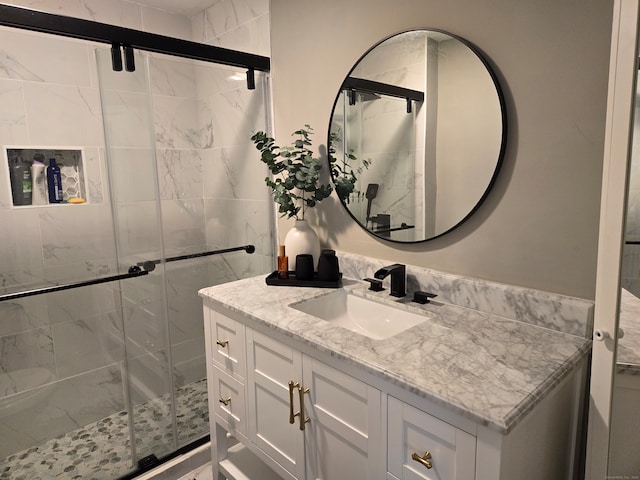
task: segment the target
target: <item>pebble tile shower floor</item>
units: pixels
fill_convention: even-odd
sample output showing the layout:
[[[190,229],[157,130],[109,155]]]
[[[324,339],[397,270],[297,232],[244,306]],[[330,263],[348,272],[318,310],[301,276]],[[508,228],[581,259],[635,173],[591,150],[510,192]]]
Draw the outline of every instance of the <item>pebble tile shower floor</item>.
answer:
[[[123,411],[49,441],[45,443],[14,454],[0,461],[0,480],[51,480],[55,479],[76,480],[109,480],[116,479],[132,471],[129,429],[129,415]],[[177,389],[176,396],[176,414],[181,444],[187,444],[208,433],[208,413],[206,380],[199,381]],[[165,444],[172,442],[172,423],[164,421],[158,426],[159,415],[168,410],[169,397],[167,396],[134,407],[134,416],[136,423],[136,439],[144,443],[145,451],[166,451]],[[158,445],[155,449],[153,443]]]

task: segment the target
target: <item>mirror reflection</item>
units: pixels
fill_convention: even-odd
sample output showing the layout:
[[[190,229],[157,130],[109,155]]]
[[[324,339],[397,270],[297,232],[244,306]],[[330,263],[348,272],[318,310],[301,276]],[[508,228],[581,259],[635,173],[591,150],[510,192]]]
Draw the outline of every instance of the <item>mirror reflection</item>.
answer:
[[[625,242],[622,261],[619,327],[615,377],[612,398],[612,410],[608,472],[609,478],[631,478],[640,472],[640,457],[637,452],[640,441],[640,417],[637,412],[640,399],[640,173],[640,85],[636,85],[635,116],[629,173],[628,196],[626,211]]]
[[[379,237],[398,242],[419,242],[439,236],[457,226],[470,216],[484,198],[496,175],[502,158],[506,128],[503,98],[493,75],[480,56],[463,40],[441,32],[422,30],[401,33],[379,43],[363,56],[348,74],[339,91],[333,108],[328,142],[332,175],[337,194],[352,217],[369,232]]]

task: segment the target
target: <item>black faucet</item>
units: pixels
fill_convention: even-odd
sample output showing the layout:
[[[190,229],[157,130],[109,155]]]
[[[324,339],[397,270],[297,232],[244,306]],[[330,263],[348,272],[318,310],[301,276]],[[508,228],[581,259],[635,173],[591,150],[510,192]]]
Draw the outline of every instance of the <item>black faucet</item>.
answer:
[[[397,297],[404,297],[406,294],[406,267],[402,264],[393,264],[382,268],[375,272],[374,277],[381,280],[391,275],[390,295]]]

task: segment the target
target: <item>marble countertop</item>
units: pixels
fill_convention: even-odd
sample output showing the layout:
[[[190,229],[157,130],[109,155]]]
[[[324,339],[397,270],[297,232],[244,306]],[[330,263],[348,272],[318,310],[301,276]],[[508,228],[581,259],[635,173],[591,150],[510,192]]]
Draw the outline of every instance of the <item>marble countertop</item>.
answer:
[[[436,301],[423,305],[410,302],[408,297],[397,299],[388,295],[388,291],[374,292],[367,290],[367,282],[344,278],[344,287],[356,295],[368,297],[380,302],[394,304],[399,308],[423,312],[429,320],[385,340],[373,340],[289,307],[294,303],[332,293],[332,289],[267,286],[263,275],[203,289],[199,293],[204,299],[237,312],[248,318],[247,325],[256,322],[339,359],[350,362],[370,373],[501,433],[508,433],[547,393],[573,370],[590,351],[590,340],[486,313]]]
[[[617,360],[617,372],[622,373],[640,375],[640,299],[628,291],[623,288],[621,291],[621,298],[619,327],[623,329],[625,335],[618,340]]]

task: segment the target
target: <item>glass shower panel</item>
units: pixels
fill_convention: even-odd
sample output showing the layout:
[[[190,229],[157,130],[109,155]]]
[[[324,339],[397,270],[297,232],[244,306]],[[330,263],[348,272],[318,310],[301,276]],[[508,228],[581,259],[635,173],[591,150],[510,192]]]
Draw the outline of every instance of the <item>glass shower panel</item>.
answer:
[[[252,131],[267,130],[266,97],[266,77],[256,71],[256,90],[247,90],[245,71],[214,64],[154,54],[149,59],[150,79],[156,136],[156,155],[165,258],[219,250],[250,244],[255,245],[256,254],[237,252],[167,263],[165,273],[173,380],[175,390],[178,448],[209,433],[202,302],[197,293],[201,288],[255,275],[269,272],[273,266],[272,202],[263,180],[267,174],[250,139]]]
[[[111,184],[117,229],[119,262],[123,265],[149,260],[159,261],[155,271],[137,282],[146,288],[143,295],[132,299],[129,288],[122,299],[136,315],[124,310],[131,394],[138,459],[150,454],[160,456],[172,440],[174,450],[208,435],[209,430],[202,304],[197,292],[201,288],[271,271],[273,263],[273,231],[272,202],[263,180],[267,174],[250,139],[252,131],[267,130],[266,95],[267,78],[256,71],[256,90],[247,90],[245,72],[218,65],[157,54],[136,54],[136,72],[112,72],[108,50],[99,55],[106,132],[111,166]],[[136,408],[142,404],[146,410],[150,400],[154,407],[152,418],[157,418],[159,423],[153,426],[163,435],[160,443],[141,446],[149,420],[145,419],[141,428]],[[256,246],[256,253],[248,255],[244,251],[177,261],[172,258],[231,248],[249,244]],[[163,412],[171,406],[174,410],[173,424]],[[147,394],[142,396],[136,384],[146,386]]]
[[[163,258],[162,231],[159,205],[155,155],[155,139],[146,55],[135,54],[136,71],[113,71],[110,50],[100,48],[96,53],[100,86],[113,214],[116,234],[118,266],[124,272],[132,265],[148,260],[159,260]],[[175,450],[175,423],[173,390],[171,370],[171,351],[169,347],[164,267],[162,263],[149,275],[131,280],[121,294],[121,305],[124,322],[127,383],[127,397],[133,453],[136,462],[152,454],[159,458]]]
[[[136,72],[113,72],[109,49],[99,49],[91,42],[0,27],[0,42],[7,54],[0,70],[0,143],[5,150],[26,152],[68,150],[81,153],[86,203],[54,205],[13,205],[8,158],[0,174],[0,280],[0,374],[0,479],[117,478],[136,470],[139,460],[152,455],[161,459],[208,433],[202,305],[197,293],[200,288],[272,271],[274,263],[274,206],[263,180],[268,173],[250,139],[251,132],[268,129],[266,107],[267,77],[256,71],[256,90],[247,90],[244,71],[162,55],[135,54]],[[133,265],[152,260],[156,269],[143,276],[16,299],[5,295],[65,283],[89,281],[126,273]],[[167,257],[250,245],[255,245],[255,253],[236,252],[167,263]]]
[[[124,388],[125,368],[124,326],[121,315],[120,287],[127,288],[126,281],[94,285],[21,298],[0,301],[0,478],[27,478],[34,480],[56,478],[115,478],[132,470]],[[0,41],[6,54],[0,76],[0,143],[4,152],[9,148],[32,153],[22,159],[29,164],[40,149],[54,155],[69,148],[81,153],[87,188],[83,204],[66,204],[13,206],[7,164],[0,168],[0,257],[0,295],[23,292],[68,283],[89,281],[117,274],[116,247],[109,195],[103,180],[103,136],[100,112],[100,94],[95,82],[95,64],[90,61],[93,47],[86,42],[0,27]],[[49,61],[65,67],[51,69]]]

